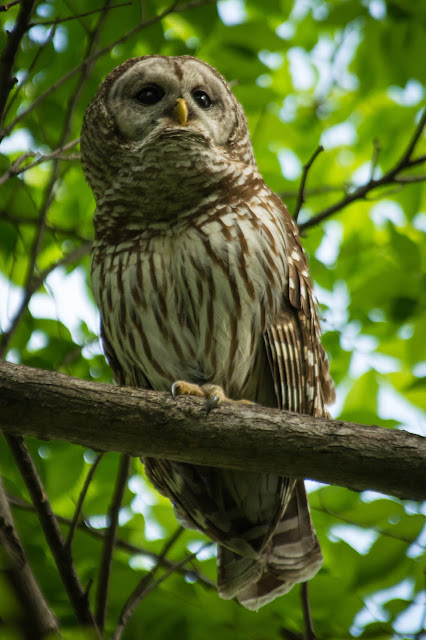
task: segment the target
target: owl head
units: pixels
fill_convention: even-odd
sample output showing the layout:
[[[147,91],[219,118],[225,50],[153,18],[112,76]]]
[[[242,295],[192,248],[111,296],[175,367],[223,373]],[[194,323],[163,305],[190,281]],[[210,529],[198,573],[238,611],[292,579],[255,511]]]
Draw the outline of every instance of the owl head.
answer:
[[[188,180],[194,184],[198,175],[200,188],[205,188],[202,178],[206,179],[219,169],[226,175],[228,165],[255,165],[244,112],[225,80],[216,70],[206,63],[190,56],[171,57],[156,55],[130,59],[116,68],[106,77],[86,111],[83,123],[81,139],[82,162],[86,177],[98,201],[107,192],[122,184],[134,189],[143,188],[153,195],[156,187],[161,187],[163,194],[166,185],[182,189]]]

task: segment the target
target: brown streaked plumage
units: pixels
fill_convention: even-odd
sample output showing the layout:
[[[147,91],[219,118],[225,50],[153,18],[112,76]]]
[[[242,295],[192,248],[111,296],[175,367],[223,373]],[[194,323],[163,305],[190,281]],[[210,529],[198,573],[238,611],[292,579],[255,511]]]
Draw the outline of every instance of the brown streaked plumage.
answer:
[[[106,355],[118,383],[167,391],[175,380],[221,386],[228,397],[323,417],[334,395],[326,356],[320,342],[320,330],[306,258],[296,228],[282,201],[266,186],[256,166],[243,110],[219,72],[193,57],[148,56],[129,60],[109,73],[85,113],[81,142],[83,169],[97,201],[92,267],[93,291],[102,316],[102,336]],[[162,460],[145,459],[146,470],[154,485],[173,502],[178,519],[187,527],[199,529],[218,542],[218,592],[224,598],[236,598],[247,608],[256,609],[316,574],[322,562],[319,544],[312,526],[303,481],[271,475],[193,466]]]

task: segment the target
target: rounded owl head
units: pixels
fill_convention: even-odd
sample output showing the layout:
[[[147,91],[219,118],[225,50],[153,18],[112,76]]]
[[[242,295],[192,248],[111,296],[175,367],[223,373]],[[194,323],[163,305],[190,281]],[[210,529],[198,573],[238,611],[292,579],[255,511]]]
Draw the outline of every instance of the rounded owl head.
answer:
[[[98,202],[113,190],[120,190],[123,198],[126,190],[141,191],[141,207],[145,196],[149,191],[152,208],[161,207],[160,201],[166,189],[176,192],[181,205],[189,207],[190,191],[206,191],[207,183],[215,183],[226,178],[237,167],[256,167],[243,110],[223,77],[208,64],[190,56],[170,57],[156,55],[130,59],[115,69],[107,76],[87,109],[83,123],[81,138],[82,163],[88,181]]]

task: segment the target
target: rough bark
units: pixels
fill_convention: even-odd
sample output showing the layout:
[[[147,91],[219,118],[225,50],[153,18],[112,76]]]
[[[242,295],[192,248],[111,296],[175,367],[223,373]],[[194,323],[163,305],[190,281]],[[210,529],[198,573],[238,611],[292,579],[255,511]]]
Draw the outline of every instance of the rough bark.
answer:
[[[0,428],[11,434],[64,440],[98,450],[117,451],[135,456],[148,456],[204,465],[273,473],[308,478],[357,490],[370,489],[408,499],[422,500],[426,498],[426,438],[406,432],[312,417],[250,405],[224,403],[206,416],[204,402],[195,398],[178,398],[177,403],[167,394],[82,381],[62,374],[0,362]]]

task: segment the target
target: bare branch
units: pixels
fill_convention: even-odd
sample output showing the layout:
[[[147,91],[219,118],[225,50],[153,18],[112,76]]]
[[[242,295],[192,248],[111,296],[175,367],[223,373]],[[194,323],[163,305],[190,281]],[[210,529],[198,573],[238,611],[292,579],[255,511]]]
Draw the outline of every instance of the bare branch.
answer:
[[[25,483],[35,507],[48,544],[53,556],[63,583],[76,616],[80,624],[88,625],[95,629],[96,627],[86,595],[77,575],[70,555],[65,548],[63,537],[46,495],[41,479],[21,437],[6,435],[5,436]]]
[[[145,579],[142,580],[131,595],[125,605],[121,613],[119,623],[113,636],[113,640],[119,640],[122,636],[125,626],[134,612],[139,602],[177,570],[182,568],[189,562],[196,557],[199,552],[213,544],[212,542],[204,544],[195,552],[188,555],[180,562],[176,564],[176,568],[170,567],[161,577],[154,581],[145,583]],[[175,534],[172,538],[170,542],[166,544],[166,548],[169,544],[174,542]],[[147,578],[152,576],[148,574]]]
[[[321,144],[312,155],[306,164],[304,165],[303,170],[302,177],[298,194],[298,197],[293,215],[293,220],[297,223],[298,216],[301,208],[305,201],[305,187],[308,174],[309,171],[318,155],[325,149]]]
[[[345,208],[350,204],[358,200],[363,200],[374,189],[388,185],[400,184],[408,182],[419,182],[422,180],[410,180],[410,176],[407,176],[408,180],[404,180],[405,176],[398,175],[404,171],[410,169],[426,161],[426,154],[416,158],[412,158],[415,148],[426,125],[426,109],[425,109],[414,132],[406,148],[399,161],[388,171],[381,178],[375,179],[372,175],[367,183],[359,187],[352,192],[348,194],[333,205],[320,212],[299,226],[301,232],[327,219],[337,212]]]
[[[44,26],[55,25],[63,23],[68,21],[82,18],[102,11],[129,6],[133,3],[130,1],[114,5],[111,5],[107,7],[103,7],[86,12],[81,14],[70,16],[63,18],[59,18],[52,20],[41,21],[28,24],[28,30],[36,26]]]
[[[23,77],[20,81],[16,86],[6,106],[4,113],[4,119],[5,119],[10,110],[23,87],[31,78],[31,74],[35,67],[38,61],[46,46],[52,41],[54,36],[56,32],[56,25],[50,29],[50,30],[45,40],[36,51],[32,61],[26,70]]]
[[[196,464],[315,479],[322,482],[344,486],[357,491],[370,489],[408,499],[423,500],[426,496],[426,438],[403,431],[363,425],[269,409],[256,405],[239,405],[231,402],[222,404],[205,418],[205,405],[201,399],[181,397],[176,404],[168,394],[83,381],[61,374],[0,362],[0,425],[4,431],[17,435],[26,434],[47,439],[57,439],[77,443],[96,450],[115,451],[135,456],[162,458]]]
[[[66,541],[65,546],[70,552],[73,536],[79,520],[83,503],[87,493],[88,489],[93,478],[95,472],[103,456],[103,453],[98,454],[87,475],[81,492],[80,493],[73,518],[71,522],[70,529]]]
[[[208,589],[216,591],[216,585],[196,568],[186,569],[182,567],[177,567],[177,563],[165,558],[161,558],[160,555],[149,550],[133,544],[120,538],[116,538],[115,547],[132,554],[141,555],[151,559],[162,566],[173,568],[177,572],[186,575],[190,574],[199,582]],[[77,525],[77,529],[86,534],[98,540],[104,540],[106,533],[103,531],[92,527],[84,521],[80,521]],[[35,513],[34,505],[9,494],[7,496],[9,503],[16,508]],[[57,521],[70,527],[73,521],[71,519],[55,514]]]
[[[34,577],[14,524],[13,517],[4,491],[2,482],[0,477],[0,542],[2,565],[2,569],[9,580],[25,613],[22,617],[22,637],[38,639],[42,639],[51,633],[59,632],[58,622],[49,607]]]
[[[68,143],[62,145],[50,153],[49,154],[41,155],[36,152],[31,152],[23,154],[14,161],[9,168],[0,178],[0,186],[9,179],[17,176],[51,159],[71,160],[79,159],[79,156],[62,156],[63,152],[73,147],[78,144],[80,139],[78,138]],[[29,158],[36,155],[40,156],[31,163],[22,167],[22,163]]]
[[[166,542],[161,552],[157,563],[139,582],[126,601],[119,616],[119,621],[114,636],[114,640],[119,640],[121,637],[125,627],[133,615],[138,605],[141,601],[146,593],[149,585],[161,565],[161,561],[167,556],[167,554],[183,532],[183,527],[180,526],[170,538]]]
[[[96,618],[98,628],[103,631],[105,623],[109,585],[111,571],[113,551],[114,550],[118,524],[118,517],[125,490],[130,468],[131,457],[127,455],[121,456],[114,494],[108,514],[109,526],[105,537],[103,551],[100,566],[97,595]]]
[[[0,58],[0,126],[3,122],[4,116],[4,111],[9,94],[16,81],[12,76],[15,59],[20,43],[26,31],[30,18],[35,0],[22,0],[19,12],[14,26],[11,32],[7,32],[7,40],[6,45]],[[13,3],[9,3],[4,10],[8,10]]]
[[[15,6],[21,2],[21,0],[12,0],[12,1],[6,4],[0,6],[0,10],[1,12],[5,12],[7,11],[14,6]]]

